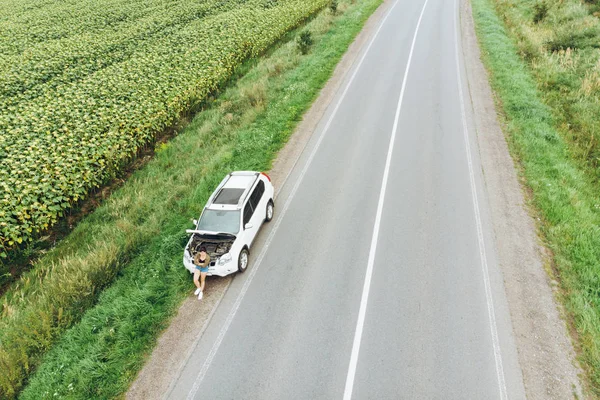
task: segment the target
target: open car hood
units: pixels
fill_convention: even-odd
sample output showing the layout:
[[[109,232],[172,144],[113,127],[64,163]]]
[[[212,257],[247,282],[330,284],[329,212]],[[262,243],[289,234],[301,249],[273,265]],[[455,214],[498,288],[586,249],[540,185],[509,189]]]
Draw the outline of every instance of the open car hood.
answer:
[[[206,239],[221,239],[219,240],[228,239],[235,239],[236,235],[230,233],[222,232],[216,232],[200,230],[193,230],[189,229],[185,232],[192,234],[198,235]]]

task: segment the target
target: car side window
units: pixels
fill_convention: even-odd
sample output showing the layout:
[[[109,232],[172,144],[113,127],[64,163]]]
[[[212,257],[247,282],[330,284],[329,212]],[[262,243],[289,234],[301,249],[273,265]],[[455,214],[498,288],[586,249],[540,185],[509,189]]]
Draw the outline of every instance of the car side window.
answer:
[[[251,202],[250,201],[244,206],[243,223],[244,227],[250,220],[253,214],[253,209],[251,205]]]
[[[263,181],[261,179],[255,188],[250,198],[250,202],[252,205],[252,209],[256,209],[265,190],[265,186]]]

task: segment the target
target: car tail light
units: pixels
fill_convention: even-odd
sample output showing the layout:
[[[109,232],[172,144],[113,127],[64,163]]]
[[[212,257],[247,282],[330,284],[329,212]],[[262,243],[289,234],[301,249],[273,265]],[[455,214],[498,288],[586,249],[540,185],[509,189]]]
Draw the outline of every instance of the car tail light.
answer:
[[[261,172],[261,174],[265,176],[269,181],[270,182],[271,182],[271,178],[264,172]]]

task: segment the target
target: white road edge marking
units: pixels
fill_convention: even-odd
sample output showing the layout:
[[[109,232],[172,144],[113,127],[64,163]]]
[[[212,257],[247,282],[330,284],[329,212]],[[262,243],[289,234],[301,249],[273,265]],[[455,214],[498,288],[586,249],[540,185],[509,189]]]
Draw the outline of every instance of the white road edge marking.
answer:
[[[245,282],[230,312],[199,373],[198,374],[193,386],[186,398],[188,400],[193,400],[196,395],[205,376],[224,338],[255,275],[259,268],[268,248],[276,233],[288,209],[292,199],[293,199],[315,155],[338,110],[357,74],[371,47],[378,35],[385,22],[398,2],[397,0],[387,13],[363,54],[344,90],[325,126],[303,169],[287,199],[260,253],[254,266],[251,270],[248,278]]]
[[[459,58],[458,37],[459,26],[458,25],[459,17],[457,0],[454,0],[455,16],[455,49],[458,87],[464,138],[466,149],[474,213],[476,224],[482,271],[491,333],[494,356],[500,395],[500,399],[505,400],[508,398],[502,360],[492,294],[484,240],[474,172],[471,153],[462,86],[462,82]]]
[[[372,275],[373,271],[384,201],[391,161],[401,108],[406,86],[407,79],[419,29],[428,0],[425,0],[415,30],[403,79],[392,130],[379,198],[376,216],[370,248],[366,273],[361,300],[351,355],[346,381],[343,400],[350,400],[352,396],[353,388],[361,342]]]

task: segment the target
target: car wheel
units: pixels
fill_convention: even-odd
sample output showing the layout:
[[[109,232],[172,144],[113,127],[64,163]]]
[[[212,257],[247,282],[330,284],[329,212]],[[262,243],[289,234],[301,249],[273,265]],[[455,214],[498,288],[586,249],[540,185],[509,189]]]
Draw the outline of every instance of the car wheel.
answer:
[[[242,273],[247,269],[249,260],[249,252],[247,248],[244,248],[240,253],[238,259],[238,271]]]
[[[268,222],[272,220],[274,213],[274,205],[273,200],[269,200],[269,201],[266,207],[266,216],[265,221]]]

